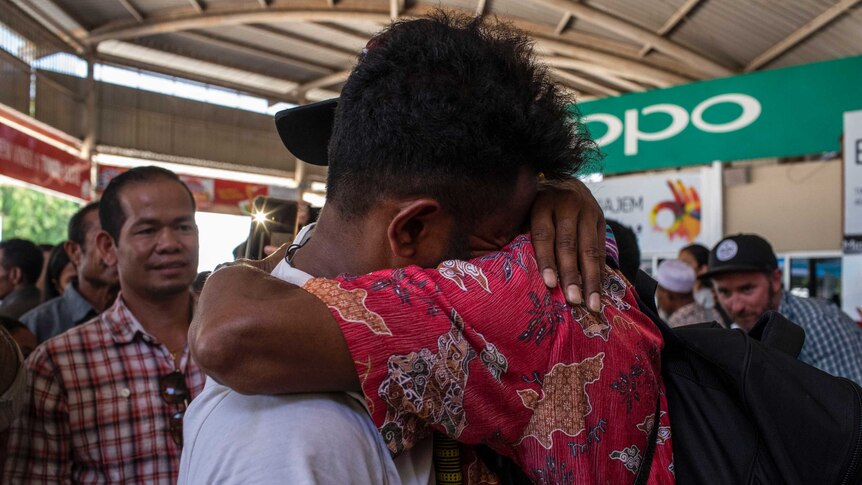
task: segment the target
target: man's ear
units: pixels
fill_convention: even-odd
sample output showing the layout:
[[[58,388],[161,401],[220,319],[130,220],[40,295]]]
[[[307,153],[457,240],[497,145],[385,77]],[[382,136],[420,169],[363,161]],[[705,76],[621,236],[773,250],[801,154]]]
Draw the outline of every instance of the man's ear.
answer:
[[[769,279],[770,285],[775,293],[782,288],[782,273],[781,269],[776,269],[770,276],[769,274]]]
[[[77,243],[71,240],[67,240],[63,243],[64,250],[75,268],[79,267],[82,255],[81,246]]]
[[[23,273],[20,267],[16,266],[12,266],[8,271],[8,277],[12,284],[17,286],[23,282]]]
[[[102,230],[96,235],[96,244],[100,257],[105,264],[109,266],[115,265],[117,262],[116,247],[113,239],[106,231]]]
[[[392,218],[387,228],[387,236],[392,254],[398,258],[413,259],[425,259],[430,251],[436,252],[437,245],[441,247],[440,253],[447,243],[451,220],[451,216],[443,210],[439,202],[431,198],[419,198],[398,203],[395,214]]]

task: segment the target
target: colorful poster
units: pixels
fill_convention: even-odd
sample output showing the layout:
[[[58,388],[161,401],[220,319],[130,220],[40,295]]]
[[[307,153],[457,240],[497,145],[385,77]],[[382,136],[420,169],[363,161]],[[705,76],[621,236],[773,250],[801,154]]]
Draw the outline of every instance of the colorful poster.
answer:
[[[719,207],[702,207],[705,199],[703,192],[706,185],[704,178],[709,177],[708,172],[703,172],[670,172],[666,174],[630,176],[607,178],[603,182],[587,184],[603,209],[605,216],[631,228],[636,233],[641,253],[645,256],[674,253],[684,246],[696,242],[709,246],[713,244],[720,238],[720,234],[712,234],[715,225],[711,218],[722,216]]]
[[[0,121],[0,174],[71,196],[86,200],[90,198],[90,162],[56,146],[21,131]]]

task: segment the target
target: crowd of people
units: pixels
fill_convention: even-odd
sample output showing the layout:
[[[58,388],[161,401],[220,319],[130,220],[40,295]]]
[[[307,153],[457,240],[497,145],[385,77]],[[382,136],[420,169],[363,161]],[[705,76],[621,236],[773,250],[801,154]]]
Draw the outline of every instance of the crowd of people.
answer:
[[[551,81],[523,35],[500,23],[437,13],[429,18],[397,22],[371,39],[341,92],[319,163],[328,165],[327,204],[317,220],[263,261],[240,260],[199,278],[195,197],[175,173],[158,167],[136,167],[113,178],[97,201],[84,206],[69,220],[67,241],[49,250],[18,238],[0,241],[0,469],[3,483],[471,483],[675,483],[673,449],[686,443],[675,440],[661,365],[663,336],[633,284],[642,274],[636,240],[619,225],[608,226],[587,187],[570,176],[595,158],[596,147],[571,115],[569,98]],[[711,248],[691,244],[655,270],[655,305],[671,328],[713,321],[745,333],[753,332],[769,311],[777,311],[804,329],[806,337],[799,359],[827,373],[862,383],[862,330],[833,304],[784,292],[774,250],[761,236],[744,234],[728,236]],[[322,115],[313,107],[278,115],[303,122]],[[287,147],[317,141],[280,131]]]

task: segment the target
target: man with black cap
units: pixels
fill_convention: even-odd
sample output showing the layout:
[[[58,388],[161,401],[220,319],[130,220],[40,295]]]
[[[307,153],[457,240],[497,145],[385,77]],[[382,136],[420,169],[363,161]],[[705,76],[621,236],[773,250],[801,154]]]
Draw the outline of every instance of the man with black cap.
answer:
[[[302,286],[313,276],[335,276],[344,272],[362,274],[377,269],[415,265],[434,268],[442,259],[469,257],[472,252],[498,250],[518,234],[536,196],[540,172],[546,179],[567,179],[592,152],[592,142],[582,137],[569,116],[568,105],[542,69],[533,64],[526,40],[503,27],[477,20],[441,17],[401,22],[372,39],[342,91],[333,125],[334,102],[319,103],[281,113],[275,118],[282,138],[305,141],[310,151],[286,141],[290,150],[304,161],[328,164],[327,203],[316,226],[301,231],[286,260],[265,269],[281,280]],[[179,483],[241,482],[246,483],[433,483],[428,442],[415,435],[410,453],[400,453],[395,463],[368,414],[373,404],[361,397],[340,393],[281,396],[244,396],[211,380],[186,413],[186,437]],[[189,335],[196,343],[196,359],[216,371],[209,374],[243,393],[274,393],[282,389],[256,387],[269,378],[314,392],[360,389],[357,375],[338,328],[309,325],[312,336],[289,339],[296,348],[260,334],[271,315],[277,318],[273,330],[286,329],[279,303],[285,286],[256,290],[258,284],[282,283],[241,265],[213,272],[202,293],[197,322],[222,323],[232,320],[221,304],[240,312],[257,330],[239,339],[200,336],[200,324]],[[592,255],[602,255],[595,266],[581,265],[583,286],[561,270],[561,281],[576,303],[590,303],[597,312],[606,304],[599,300],[604,250],[604,224],[594,218],[587,231],[592,233]],[[306,367],[291,375],[278,371],[287,355],[316,368]],[[532,276],[550,272],[550,284],[557,285],[556,273],[537,252]],[[245,375],[241,383],[224,379],[222,364]],[[303,135],[317,114],[330,125]],[[319,303],[296,308],[293,317],[324,308]],[[339,370],[347,370],[340,384],[327,381]],[[231,342],[251,346],[240,350],[224,350]],[[584,204],[572,203],[571,210],[589,212]],[[578,240],[578,230],[571,232],[569,250]],[[302,358],[320,350],[326,358]],[[648,413],[655,415],[656,402],[648,401]],[[397,281],[388,287],[395,293],[402,291]],[[266,304],[248,296],[267,298]],[[615,462],[628,475],[621,460]]]
[[[702,276],[712,279],[719,303],[728,312],[735,326],[747,332],[753,329],[761,315],[770,310],[778,312],[804,329],[806,337],[799,359],[833,375],[846,377],[862,385],[862,330],[834,304],[815,298],[801,298],[782,290],[781,275],[775,254],[769,242],[756,234],[739,234],[724,238],[710,252],[708,271]]]

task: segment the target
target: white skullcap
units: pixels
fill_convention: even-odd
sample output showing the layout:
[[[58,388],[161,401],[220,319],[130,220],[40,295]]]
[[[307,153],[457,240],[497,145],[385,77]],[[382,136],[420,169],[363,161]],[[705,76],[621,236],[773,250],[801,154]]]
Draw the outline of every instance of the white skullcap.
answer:
[[[689,265],[682,261],[677,259],[664,260],[660,265],[656,273],[656,279],[659,286],[669,291],[677,293],[691,293],[696,279],[696,275],[693,269]]]

